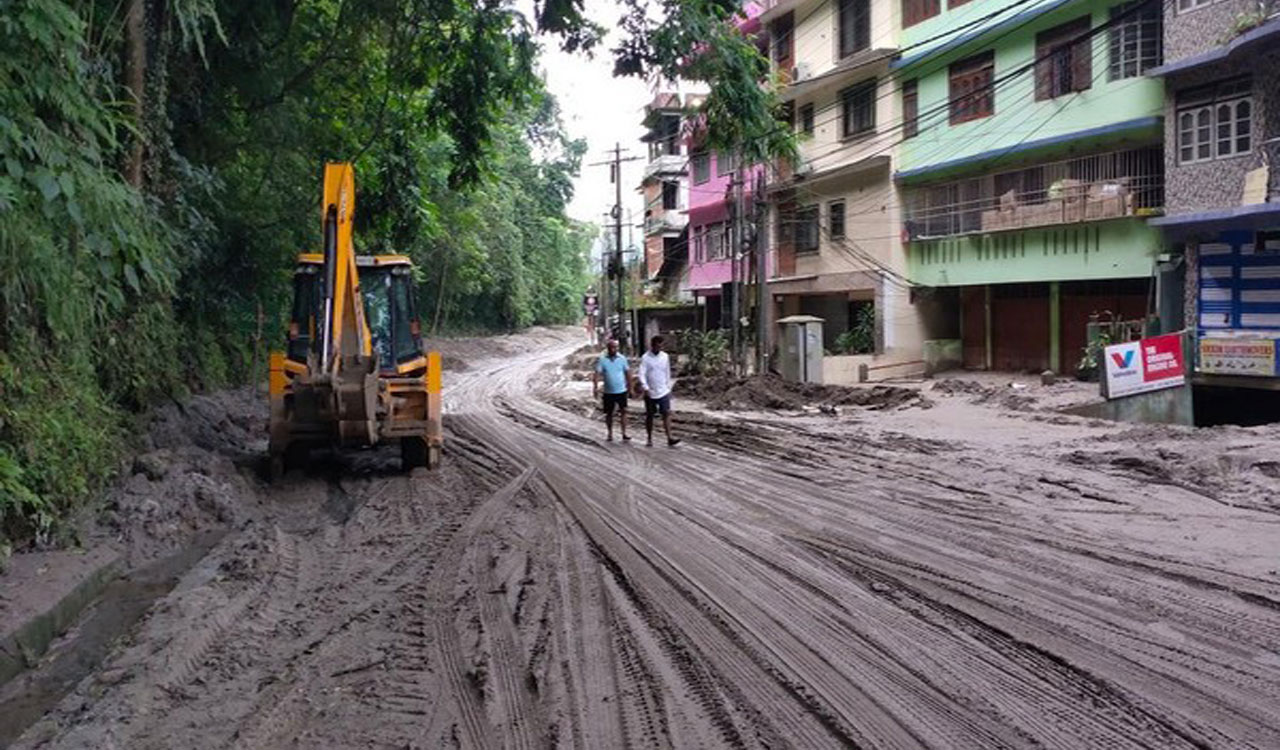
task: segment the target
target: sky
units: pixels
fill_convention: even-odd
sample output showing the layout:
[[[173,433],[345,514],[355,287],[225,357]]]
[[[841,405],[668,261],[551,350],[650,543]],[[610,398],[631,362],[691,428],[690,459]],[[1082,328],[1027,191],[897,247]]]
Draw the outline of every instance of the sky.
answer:
[[[652,97],[652,88],[639,78],[613,78],[611,49],[616,40],[612,33],[591,59],[584,54],[567,54],[559,50],[557,40],[544,37],[540,64],[549,90],[558,100],[566,128],[571,137],[586,139],[588,148],[581,174],[575,184],[575,194],[567,212],[573,218],[602,225],[606,222],[605,214],[614,203],[615,189],[607,166],[588,166],[611,159],[615,142],[630,150],[629,154],[643,159],[622,164],[624,217],[628,209],[635,224],[643,222],[642,199],[637,191],[647,156],[647,146],[639,141],[645,131],[641,123],[644,107]],[[606,28],[615,29],[622,13],[620,5],[612,0],[585,0],[586,14]],[[641,231],[633,228],[633,241],[636,246],[642,245]],[[519,1],[515,4],[522,10],[531,11],[532,2]],[[629,242],[624,228],[624,247]]]

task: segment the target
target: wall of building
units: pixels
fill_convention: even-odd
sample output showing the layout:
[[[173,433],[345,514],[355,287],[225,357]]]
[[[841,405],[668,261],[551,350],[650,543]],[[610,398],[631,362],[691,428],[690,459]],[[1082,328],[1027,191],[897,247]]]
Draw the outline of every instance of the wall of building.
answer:
[[[1000,79],[1036,60],[1036,34],[1088,14],[1094,27],[1106,22],[1115,3],[1104,0],[1075,1],[1044,11],[1040,17],[1004,37],[997,33],[898,69],[898,74],[907,80],[917,74],[921,134],[902,143],[897,170],[907,171],[1007,149],[1024,144],[1068,137],[1074,134],[1154,118],[1163,112],[1163,85],[1159,79],[1139,77],[1110,81],[1108,77],[1108,34],[1102,33],[1092,38],[1092,86],[1086,91],[1041,101],[1035,100],[1035,76],[1031,69],[1001,84]],[[949,63],[994,47],[994,79],[997,83],[993,115],[954,125],[949,124]],[[929,26],[956,13],[956,22],[978,10],[976,6],[989,8],[1000,3],[976,0],[919,26]],[[905,45],[918,34],[916,26],[902,36]]]
[[[1265,54],[1253,55],[1224,64],[1209,66],[1169,77],[1166,82],[1169,95],[1164,111],[1165,119],[1166,214],[1173,215],[1241,205],[1245,174],[1263,164],[1264,154],[1259,145],[1267,139],[1280,136],[1280,49]],[[1177,97],[1179,91],[1243,74],[1253,74],[1252,134],[1254,145],[1249,153],[1228,158],[1180,165],[1177,144]],[[1225,2],[1209,6],[1208,11],[1230,4]],[[1221,39],[1223,32],[1219,30],[1214,38]],[[1280,171],[1280,167],[1272,166],[1273,171]]]
[[[817,76],[832,70],[840,61],[838,57],[838,39],[836,11],[837,3],[833,0],[824,0],[816,5],[801,3],[796,12],[795,42],[794,51],[796,62],[806,65],[811,76]],[[872,0],[870,25],[871,33],[870,49],[883,49],[896,47],[900,1]]]
[[[1059,280],[1150,277],[1156,256],[1162,251],[1163,239],[1159,230],[1148,226],[1143,220],[1130,218],[1084,224],[1073,224],[1014,232],[971,235],[912,243],[908,252],[910,278],[917,283],[933,286],[953,286]]]
[[[1257,11],[1259,0],[1216,0],[1205,6],[1183,11],[1177,11],[1177,0],[1170,0],[1165,9],[1164,54],[1166,63],[1174,62],[1217,48],[1229,35],[1237,18],[1242,14]]]

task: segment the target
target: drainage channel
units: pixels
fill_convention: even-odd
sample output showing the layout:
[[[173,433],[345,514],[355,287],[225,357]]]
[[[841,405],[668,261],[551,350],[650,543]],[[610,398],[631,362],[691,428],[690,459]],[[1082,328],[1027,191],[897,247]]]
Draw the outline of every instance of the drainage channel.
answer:
[[[118,638],[128,632],[157,600],[170,592],[188,570],[197,564],[225,535],[224,531],[199,535],[189,546],[174,554],[126,574],[107,585],[99,599],[84,611],[76,624],[53,643],[37,665],[0,687],[0,748],[7,747],[52,709],[86,677],[100,665]]]

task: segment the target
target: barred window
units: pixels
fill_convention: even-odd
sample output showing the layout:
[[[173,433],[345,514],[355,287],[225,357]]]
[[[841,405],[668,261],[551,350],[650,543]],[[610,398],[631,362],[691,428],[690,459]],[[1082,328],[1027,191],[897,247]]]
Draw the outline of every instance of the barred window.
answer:
[[[1089,16],[1085,16],[1038,34],[1036,38],[1035,88],[1037,100],[1051,99],[1071,93],[1089,89],[1092,84],[1092,51],[1091,22]]]
[[[1109,15],[1113,24],[1109,34],[1109,80],[1114,81],[1143,75],[1149,69],[1162,63],[1162,5],[1150,4],[1138,11],[1144,0],[1139,0],[1112,8]],[[1122,20],[1116,21],[1127,13],[1131,14]]]
[[[795,238],[796,252],[816,252],[819,247],[819,209],[817,205],[798,208],[795,213]]]
[[[1177,9],[1179,13],[1186,12],[1207,6],[1214,0],[1177,0]]]
[[[828,202],[829,229],[828,234],[831,239],[842,239],[845,235],[845,202],[842,200]]]
[[[872,131],[876,128],[876,80],[862,82],[840,92],[842,138],[848,138]]]
[[[839,56],[843,58],[870,47],[870,25],[871,17],[870,0],[838,0],[838,24]]]
[[[811,103],[805,105],[800,108],[800,128],[803,134],[808,135],[812,135],[814,131],[815,119],[815,106]]]
[[[724,176],[733,172],[736,168],[736,161],[733,152],[718,152],[716,156],[717,168],[717,176]]]
[[[710,180],[710,153],[704,150],[693,153],[691,158],[692,166],[693,180],[694,184],[703,184]]]

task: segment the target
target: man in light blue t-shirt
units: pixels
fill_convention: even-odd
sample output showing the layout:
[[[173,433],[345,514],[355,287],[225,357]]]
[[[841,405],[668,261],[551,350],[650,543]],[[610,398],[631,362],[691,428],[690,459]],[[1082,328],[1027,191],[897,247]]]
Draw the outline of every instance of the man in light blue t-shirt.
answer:
[[[620,413],[621,437],[623,441],[630,441],[627,431],[627,403],[630,384],[630,371],[627,358],[618,352],[618,340],[610,339],[607,343],[607,352],[601,355],[595,366],[592,379],[594,397],[599,393],[599,379],[603,377],[604,384],[603,407],[606,419],[609,441],[613,441],[613,413],[616,407]]]

